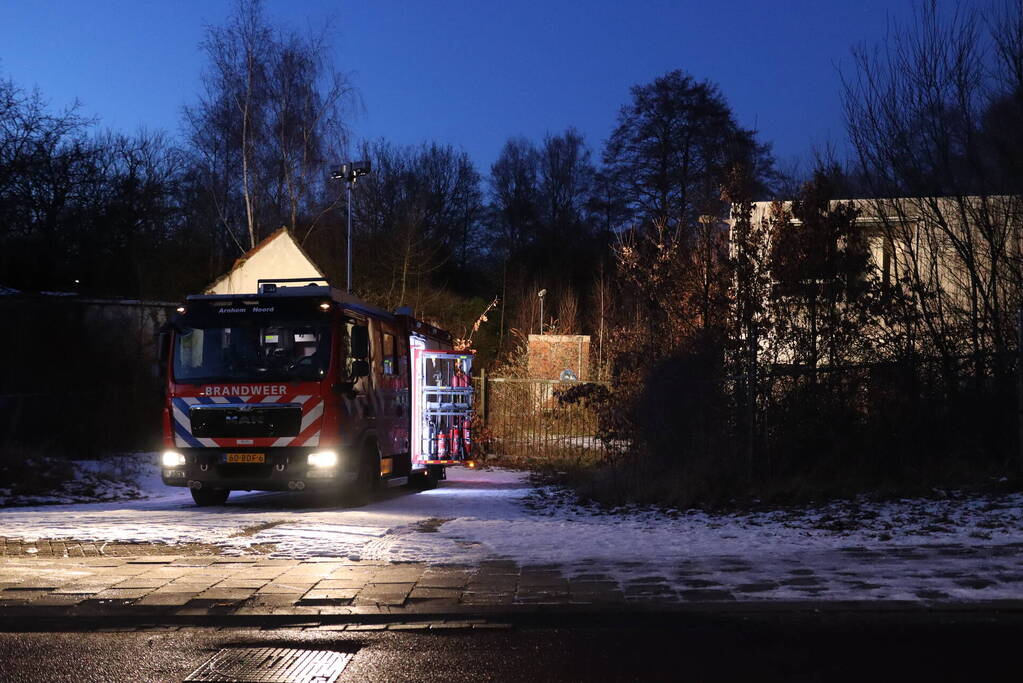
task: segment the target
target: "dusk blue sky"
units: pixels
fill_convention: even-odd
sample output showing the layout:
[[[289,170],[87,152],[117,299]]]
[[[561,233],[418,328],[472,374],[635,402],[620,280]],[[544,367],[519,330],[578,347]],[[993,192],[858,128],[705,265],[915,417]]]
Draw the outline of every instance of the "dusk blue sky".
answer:
[[[466,150],[485,174],[508,136],[519,135],[535,140],[573,125],[583,132],[597,158],[632,85],[646,83],[677,67],[718,84],[742,125],[757,128],[782,162],[805,157],[814,145],[844,143],[838,68],[849,68],[851,46],[875,43],[884,36],[890,19],[907,20],[911,15],[911,0],[830,2],[826,0],[632,1],[430,1],[266,0],[266,11],[273,21],[294,28],[319,27],[331,19],[334,60],[358,87],[365,108],[352,124],[357,138],[385,138],[405,145],[433,140]],[[231,0],[95,0],[91,2],[5,0],[0,6],[0,75],[26,87],[37,86],[55,107],[80,99],[83,114],[97,117],[103,127],[131,132],[141,126],[179,134],[181,107],[195,98],[204,58],[198,47],[207,25],[223,23],[234,4]]]

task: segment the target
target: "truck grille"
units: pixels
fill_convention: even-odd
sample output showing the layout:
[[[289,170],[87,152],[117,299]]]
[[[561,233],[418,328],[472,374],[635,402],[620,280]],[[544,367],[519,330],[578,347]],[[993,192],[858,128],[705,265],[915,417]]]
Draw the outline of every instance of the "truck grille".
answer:
[[[234,405],[192,405],[189,410],[192,435],[196,437],[227,438],[291,437],[298,435],[301,429],[302,413],[301,405],[295,404],[261,404],[257,405],[238,404]]]

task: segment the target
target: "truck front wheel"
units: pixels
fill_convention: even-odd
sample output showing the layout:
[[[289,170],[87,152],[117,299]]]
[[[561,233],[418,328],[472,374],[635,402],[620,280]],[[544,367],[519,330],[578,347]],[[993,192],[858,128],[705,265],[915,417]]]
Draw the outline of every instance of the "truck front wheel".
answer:
[[[196,505],[201,507],[223,505],[228,498],[230,493],[230,489],[207,489],[191,489],[191,494]]]
[[[369,441],[356,465],[357,469],[357,475],[356,479],[342,488],[341,493],[341,502],[348,505],[359,506],[364,505],[370,501],[373,492],[379,487],[380,455],[375,443]]]

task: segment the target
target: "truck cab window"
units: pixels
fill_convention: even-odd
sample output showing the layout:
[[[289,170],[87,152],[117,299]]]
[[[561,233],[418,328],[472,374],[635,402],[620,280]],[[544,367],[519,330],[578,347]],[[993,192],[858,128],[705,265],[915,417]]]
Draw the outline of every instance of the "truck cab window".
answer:
[[[247,321],[229,326],[205,326],[185,327],[177,334],[173,351],[173,373],[178,382],[201,383],[231,381],[309,381],[322,379],[328,371],[331,340],[330,328],[317,321],[293,321],[278,325],[245,324]]]
[[[345,329],[344,342],[340,347],[342,353],[346,378],[354,380],[361,376],[356,370],[355,364],[360,362],[364,363],[369,360],[370,354],[368,332],[368,328],[365,322],[349,320],[345,322]]]

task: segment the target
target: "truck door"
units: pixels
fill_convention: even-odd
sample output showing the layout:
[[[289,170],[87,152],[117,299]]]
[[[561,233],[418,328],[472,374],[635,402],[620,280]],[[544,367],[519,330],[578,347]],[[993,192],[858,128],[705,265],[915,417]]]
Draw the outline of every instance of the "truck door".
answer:
[[[472,458],[472,439],[471,430],[473,390],[471,380],[472,354],[432,351],[412,345],[413,369],[413,469],[419,469],[428,465],[456,464]]]
[[[339,367],[338,376],[342,382],[351,382],[352,391],[342,399],[342,421],[341,430],[342,438],[345,443],[354,443],[364,431],[374,426],[375,412],[372,397],[374,382],[372,367],[372,352],[368,325],[365,320],[347,319],[342,322],[342,342],[339,346]]]

